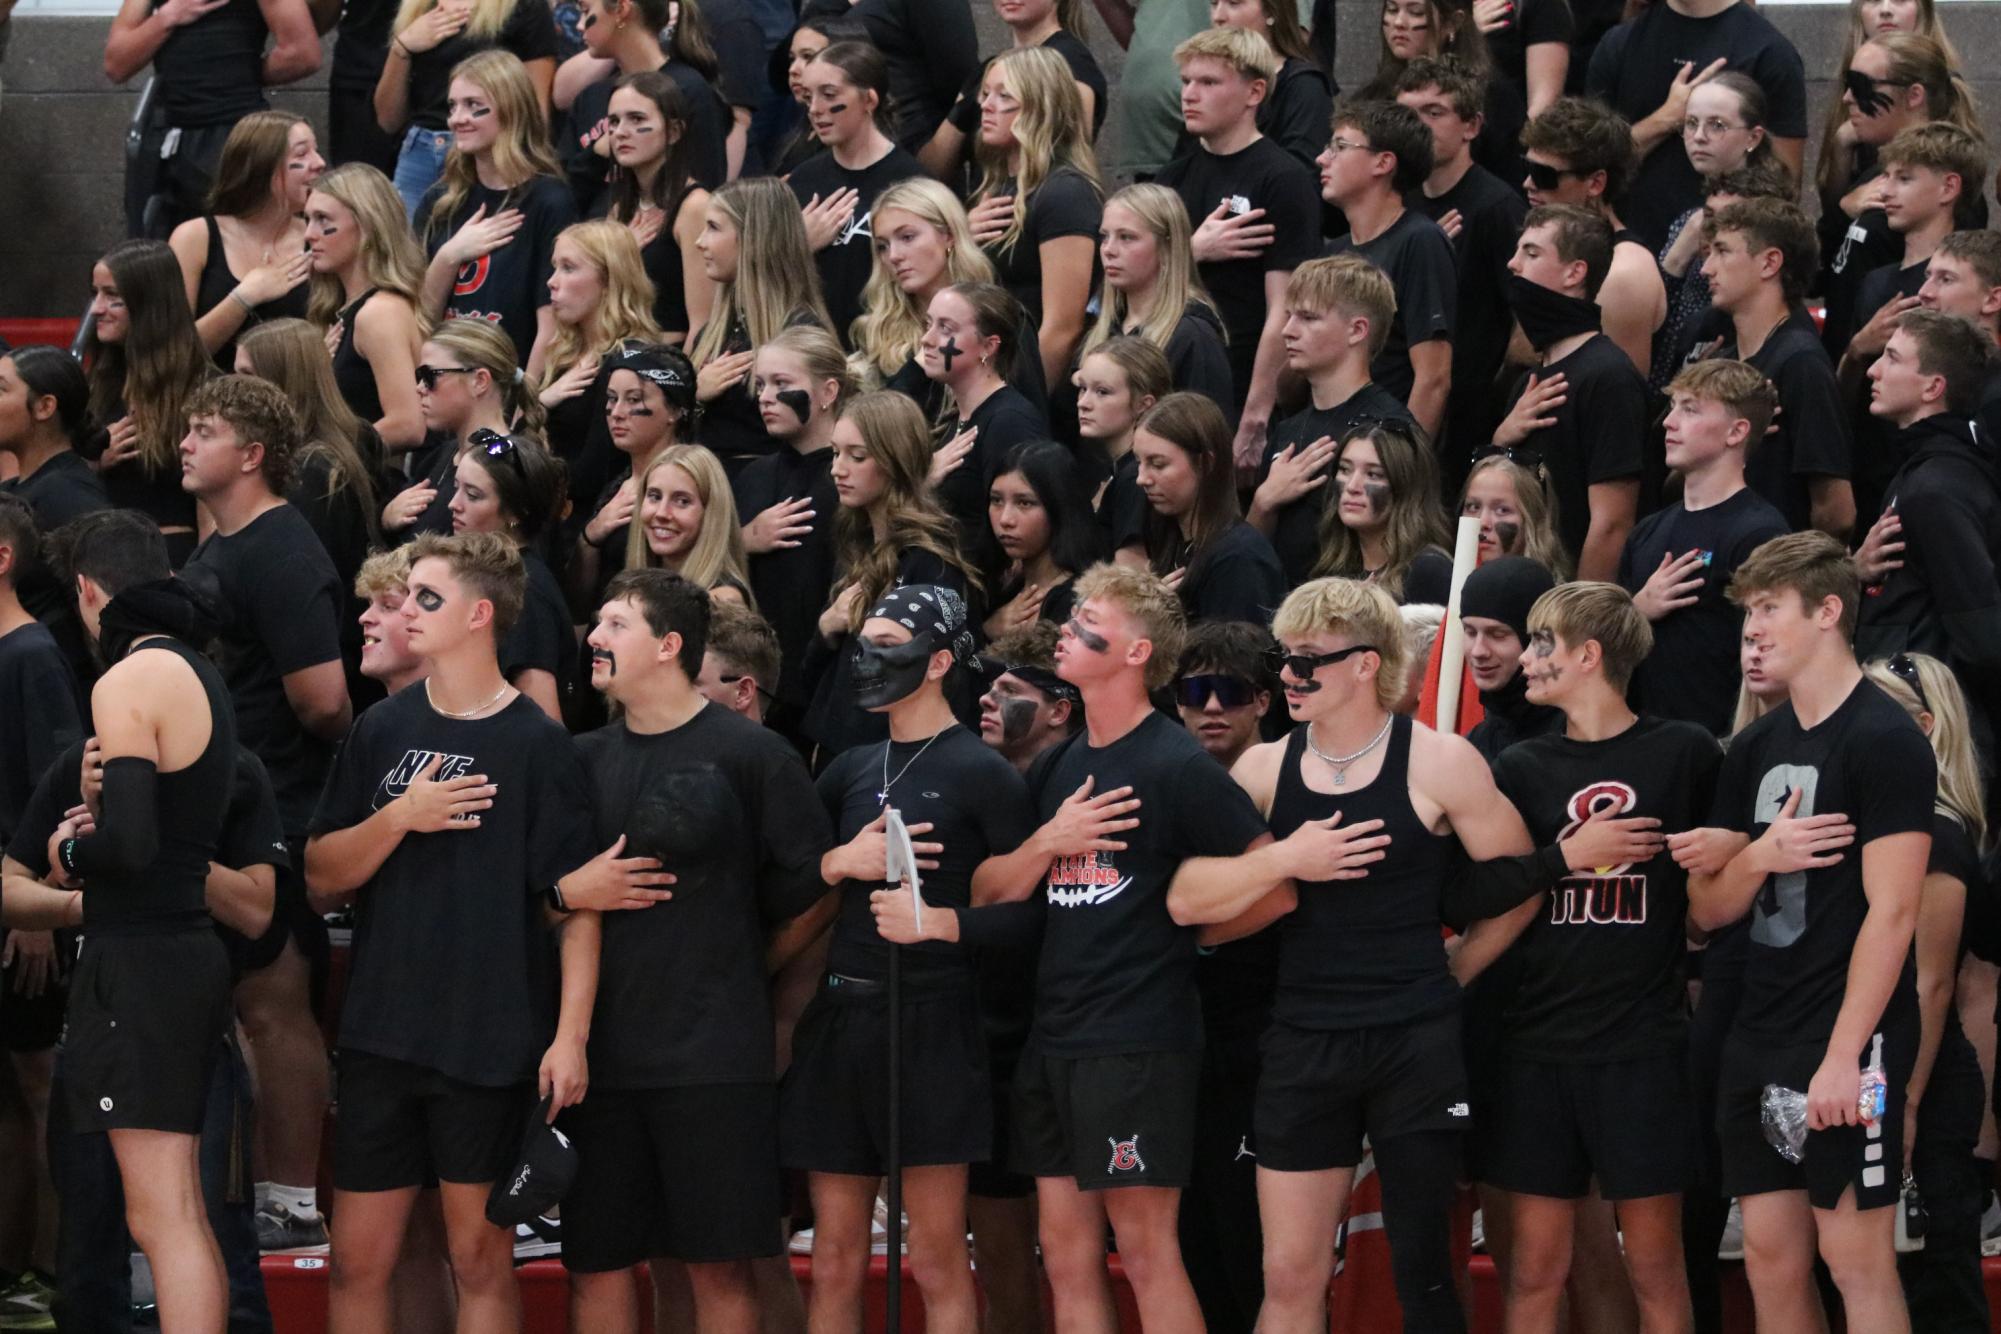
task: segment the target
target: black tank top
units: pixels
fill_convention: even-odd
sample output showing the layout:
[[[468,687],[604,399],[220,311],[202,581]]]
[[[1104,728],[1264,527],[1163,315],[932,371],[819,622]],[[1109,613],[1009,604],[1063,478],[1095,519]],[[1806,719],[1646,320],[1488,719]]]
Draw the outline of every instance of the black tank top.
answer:
[[[1412,810],[1407,782],[1412,720],[1401,716],[1394,718],[1380,774],[1366,787],[1331,794],[1309,791],[1300,775],[1307,728],[1296,728],[1288,740],[1268,823],[1274,837],[1282,840],[1306,822],[1342,812],[1344,825],[1381,818],[1391,843],[1363,881],[1298,881],[1298,909],[1282,920],[1275,1018],[1302,1028],[1336,1030],[1408,1023],[1443,1012],[1458,1002],[1460,988],[1449,974],[1441,930],[1443,890],[1457,856],[1455,838],[1433,834]]]
[[[228,266],[223,239],[216,216],[204,216],[208,234],[208,257],[198,280],[195,311],[197,319],[229,300],[230,294],[241,280]],[[308,308],[309,290],[306,284],[301,285],[271,301],[253,307],[243,326],[243,332],[261,322],[283,318],[305,318]],[[234,370],[236,342],[242,331],[214,353],[215,364],[226,373]]]
[[[341,336],[332,357],[332,367],[337,387],[349,408],[366,423],[373,424],[381,419],[383,411],[375,376],[371,365],[358,351],[355,345],[355,320],[359,310],[381,289],[371,287],[337,313],[337,318],[341,326]]]
[[[201,756],[188,767],[158,774],[156,792],[159,849],[151,865],[133,874],[94,874],[83,897],[85,935],[164,934],[210,924],[204,889],[210,863],[214,861],[234,782],[237,742],[233,705],[219,670],[200,654],[177,640],[161,637],[141,641],[131,652],[158,650],[174,653],[191,667],[200,681],[211,719],[211,736]]]

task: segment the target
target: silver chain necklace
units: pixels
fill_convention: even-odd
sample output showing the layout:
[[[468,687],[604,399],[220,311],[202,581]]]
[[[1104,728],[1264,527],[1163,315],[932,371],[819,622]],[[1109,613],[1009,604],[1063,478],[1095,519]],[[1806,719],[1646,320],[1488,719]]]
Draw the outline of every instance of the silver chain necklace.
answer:
[[[1395,719],[1393,714],[1385,722],[1373,739],[1362,748],[1346,756],[1331,755],[1321,750],[1314,741],[1311,723],[1307,725],[1305,741],[1308,749],[1314,756],[1332,769],[1334,786],[1339,787],[1345,786],[1346,769],[1378,747],[1389,733]]]
[[[425,690],[427,702],[434,711],[445,717],[457,720],[469,720],[477,717],[500,700],[512,686],[504,681],[500,690],[491,698],[469,710],[462,712],[456,712],[437,705],[433,696],[430,680],[425,681]]]
[[[890,750],[894,743],[886,744],[883,759],[883,784],[877,794],[878,806],[886,806],[888,794],[894,783],[900,780],[937,739],[958,725],[954,723],[932,735],[919,749],[898,771],[894,778],[890,776],[888,770]]]

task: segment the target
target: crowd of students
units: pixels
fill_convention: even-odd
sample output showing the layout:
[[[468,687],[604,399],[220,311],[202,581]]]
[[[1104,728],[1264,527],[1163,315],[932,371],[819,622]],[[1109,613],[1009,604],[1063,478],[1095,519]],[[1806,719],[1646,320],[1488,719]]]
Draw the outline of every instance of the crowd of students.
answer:
[[[1,1135],[20,1171],[0,1195],[0,1329],[129,1327],[131,1250],[146,1254],[166,1332],[270,1329],[258,1252],[327,1249],[334,1332],[517,1328],[516,1241],[563,1258],[578,1330],[660,1330],[858,1330],[873,1236],[901,1237],[932,1330],[1038,1330],[1115,1327],[1107,1236],[1149,1330],[1320,1331],[1357,1174],[1373,1172],[1403,1328],[1465,1330],[1464,1201],[1474,1189],[1513,1331],[1720,1330],[1717,1252],[1735,1201],[1760,1329],[1988,1330],[1981,1229],[1994,1181],[1995,915],[1987,859],[2001,654],[2001,240],[1985,228],[1989,155],[1974,99],[1929,0],[1857,0],[1814,176],[1818,218],[1800,206],[1808,105],[1798,52],[1748,3],[1386,0],[1375,76],[1337,101],[1331,4],[1095,0],[1130,60],[1115,88],[1090,54],[1080,0],[994,0],[1011,42],[983,60],[962,0],[403,0],[131,0],[112,25],[106,70],[160,85],[128,192],[131,236],[96,263],[82,359],[46,346],[0,352]],[[574,1148],[575,1183],[519,1227],[492,1221],[539,1122]],[[337,25],[327,156],[307,121],[263,106]],[[1463,724],[1434,720],[1447,638],[1464,645]],[[923,905],[889,867],[892,807],[911,835]],[[352,936],[338,1007],[327,1004],[332,923]],[[804,1301],[783,1256],[809,1226],[813,1282]],[[1783,1092],[1804,1100],[1802,1140],[1773,1140]],[[906,1218],[879,1215],[879,1178],[896,1160]],[[1093,140],[1112,117],[1127,160],[1101,171]],[[1454,517],[1479,529],[1470,574],[1452,557]]]

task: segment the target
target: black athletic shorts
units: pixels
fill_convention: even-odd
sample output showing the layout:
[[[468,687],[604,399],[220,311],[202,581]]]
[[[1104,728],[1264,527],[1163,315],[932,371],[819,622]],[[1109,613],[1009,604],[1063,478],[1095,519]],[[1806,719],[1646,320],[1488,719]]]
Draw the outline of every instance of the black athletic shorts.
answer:
[[[1013,1170],[1008,1166],[1009,1146],[1012,1142],[1014,1071],[1018,1057],[1007,1062],[1006,1078],[1002,1079],[1000,1069],[994,1069],[990,1101],[993,1121],[992,1150],[988,1159],[969,1164],[967,1187],[970,1196],[988,1199],[1022,1199],[1034,1194],[1035,1182],[1033,1176]]]
[[[13,1053],[29,1053],[49,1050],[55,1046],[62,1033],[68,993],[70,934],[64,931],[55,938],[55,968],[42,993],[30,998],[15,990],[20,963],[0,972],[0,1049]],[[13,932],[0,929],[0,951]]]
[[[783,1166],[800,1170],[871,1176],[885,1171],[888,1149],[888,1013],[886,989],[881,983],[843,979],[837,987],[825,984],[803,1012],[793,1035],[792,1060],[780,1086],[778,1140]],[[988,1058],[976,997],[968,990],[901,999],[900,1135],[903,1167],[975,1163],[990,1156],[992,1140]]]
[[[1679,1193],[1688,1185],[1692,1114],[1685,1057],[1676,1053],[1604,1064],[1552,1063],[1513,1057],[1498,1064],[1492,1075],[1490,1097],[1479,1105],[1472,1137],[1478,1145],[1479,1180],[1502,1190],[1561,1199],[1582,1199],[1596,1179],[1603,1198],[1616,1201]]]
[[[277,868],[273,916],[264,934],[239,946],[235,962],[243,973],[259,971],[277,961],[287,940],[294,940],[313,971],[312,989],[317,997],[330,956],[330,941],[324,918],[311,908],[303,875],[305,839],[288,840],[292,866]]]
[[[231,1022],[230,978],[226,951],[211,928],[205,926],[163,935],[91,934],[84,943],[72,981],[62,1057],[71,1127],[78,1132],[139,1129],[198,1135],[204,1123],[211,1071]]]
[[[338,1095],[334,1143],[334,1185],[342,1191],[374,1192],[437,1184],[488,1184],[498,1179],[513,1167],[534,1091],[531,1085],[488,1087],[465,1083],[424,1066],[345,1048],[338,1053]]]
[[[696,1263],[743,1260],[780,1254],[785,1246],[780,1223],[783,1199],[777,1153],[777,1094],[772,1084],[743,1083],[637,1090],[591,1088],[585,1101],[566,1110],[558,1121],[578,1152],[579,1172],[563,1203],[563,1262],[569,1270],[588,1273],[615,1271],[657,1257]]]
[[[1844,1126],[1807,1133],[1802,1163],[1791,1164],[1766,1140],[1761,1121],[1761,1096],[1769,1083],[1804,1093],[1825,1056],[1825,1042],[1786,1047],[1757,1045],[1734,1032],[1725,1044],[1716,1115],[1725,1194],[1739,1197],[1779,1191],[1804,1190],[1815,1208],[1833,1209],[1853,1186],[1857,1208],[1869,1209],[1894,1205],[1900,1196],[1905,1089],[1914,1064],[1919,1035],[1915,1015],[1887,1017],[1862,1053],[1859,1064],[1867,1066],[1876,1036],[1882,1038],[1887,1084],[1885,1114],[1870,1126]]]
[[[1016,1067],[1010,1166],[1034,1177],[1072,1177],[1082,1191],[1139,1186],[1184,1188],[1192,1174],[1194,1130],[1202,1056],[1199,1050],[1065,1057],[1042,1054],[1032,1038]]]
[[[1466,1130],[1471,1122],[1461,1042],[1461,1015],[1456,1008],[1409,1024],[1336,1031],[1308,1030],[1277,1020],[1265,1034],[1252,1134],[1260,1167],[1282,1171],[1316,1171],[1356,1166],[1362,1158],[1364,1136],[1377,1140],[1418,1132]]]

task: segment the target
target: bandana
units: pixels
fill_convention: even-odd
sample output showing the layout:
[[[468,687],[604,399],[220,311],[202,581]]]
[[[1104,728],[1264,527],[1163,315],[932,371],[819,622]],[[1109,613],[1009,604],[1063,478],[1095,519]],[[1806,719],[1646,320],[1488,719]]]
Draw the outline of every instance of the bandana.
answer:
[[[881,647],[858,635],[852,648],[853,678],[856,702],[865,709],[883,709],[913,694],[923,684],[932,655],[942,649],[953,653],[954,664],[980,670],[964,600],[953,590],[934,585],[909,585],[890,590],[870,611],[865,620],[888,619],[910,630],[912,637],[907,643]]]
[[[626,370],[660,387],[669,404],[685,415],[694,407],[696,377],[691,363],[678,349],[664,345],[638,345],[612,359],[608,371]]]
[[[219,619],[211,601],[184,579],[170,578],[132,586],[113,597],[101,612],[98,638],[100,651],[107,663],[115,663],[123,658],[137,638],[161,633],[200,649],[217,633]]]

